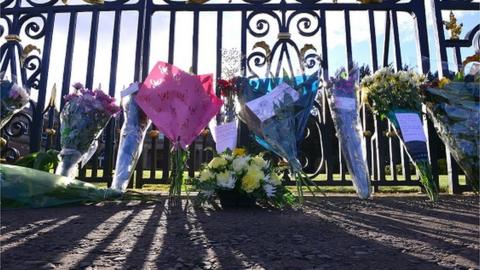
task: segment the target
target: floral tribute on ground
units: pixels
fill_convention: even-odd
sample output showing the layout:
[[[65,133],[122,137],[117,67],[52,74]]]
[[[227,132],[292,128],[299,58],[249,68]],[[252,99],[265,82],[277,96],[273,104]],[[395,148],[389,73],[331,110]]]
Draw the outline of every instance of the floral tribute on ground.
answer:
[[[96,203],[102,201],[114,199],[119,197],[121,193],[111,189],[104,189],[91,184],[71,178],[52,174],[44,171],[13,165],[0,164],[1,188],[1,204],[3,208],[34,208],[64,206],[75,204]]]
[[[228,150],[213,158],[209,163],[204,165],[200,173],[199,177],[193,179],[193,186],[199,191],[196,203],[200,204],[213,201],[218,196],[223,207],[254,206],[256,201],[261,204],[280,208],[293,205],[295,201],[293,194],[282,185],[281,170],[265,159],[261,155],[253,156],[247,154],[245,149],[241,148],[237,148],[232,151]]]
[[[338,70],[335,77],[331,78],[325,90],[327,94],[328,99],[333,122],[335,126],[337,136],[341,146],[341,151],[345,159],[347,167],[352,177],[352,182],[359,197],[363,199],[370,198],[371,190],[367,161],[366,163],[365,143],[362,137],[362,130],[358,113],[359,108],[357,100],[356,89],[359,78],[359,69],[355,66],[348,74],[344,67]]]
[[[256,141],[266,149],[276,154],[289,163],[290,170],[296,181],[300,203],[303,203],[303,184],[313,192],[309,186],[315,185],[302,170],[302,166],[300,162],[297,158],[297,144],[303,139],[303,135],[318,88],[319,73],[317,72],[311,75],[300,75],[293,78],[286,76],[282,78],[249,79],[244,79],[240,82],[240,87],[239,100],[242,107],[239,116],[256,135]]]
[[[22,87],[11,81],[0,79],[1,100],[1,104],[0,111],[1,116],[0,129],[4,127],[16,113],[20,112],[27,105],[29,101],[29,93]]]
[[[106,94],[101,90],[92,90],[84,88],[82,84],[78,83],[73,86],[75,90],[75,92],[64,97],[66,103],[61,113],[60,118],[61,125],[60,129],[61,135],[61,143],[60,162],[56,170],[56,174],[73,178],[78,164],[85,165],[97,149],[98,144],[97,140],[110,119],[122,109],[115,103],[115,99]]]
[[[154,67],[143,83],[135,99],[139,106],[152,121],[158,129],[164,133],[172,143],[173,159],[171,163],[173,167],[171,171],[170,179],[171,183],[170,190],[170,195],[179,197],[181,193],[181,189],[183,185],[183,175],[188,154],[187,148],[208,124],[211,119],[218,113],[223,103],[215,94],[213,90],[213,79],[211,74],[207,75],[196,75],[190,74],[174,66],[164,62],[158,62]]]
[[[395,129],[400,140],[406,148],[407,152],[411,159],[415,164],[420,176],[420,182],[424,187],[429,198],[433,201],[438,200],[438,188],[432,177],[431,167],[429,161],[426,140],[421,119],[421,99],[419,94],[419,90],[425,79],[424,75],[420,75],[413,71],[403,71],[395,72],[392,67],[386,67],[379,70],[372,75],[364,77],[361,82],[362,92],[362,99],[369,104],[375,114],[381,117],[381,119],[388,118]]]
[[[466,175],[467,182],[471,185],[474,191],[479,192],[479,162],[480,119],[479,115],[480,109],[480,75],[479,70],[475,73],[464,76],[462,72],[458,73],[452,81],[446,78],[439,79],[435,79],[425,84],[422,90],[422,94],[427,111],[427,115],[431,119],[440,138],[443,142]]]

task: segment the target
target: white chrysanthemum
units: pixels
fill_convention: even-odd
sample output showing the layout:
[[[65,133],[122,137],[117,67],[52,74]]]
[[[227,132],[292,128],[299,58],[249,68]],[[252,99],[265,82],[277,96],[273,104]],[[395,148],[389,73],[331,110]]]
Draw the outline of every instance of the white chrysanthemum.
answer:
[[[221,156],[221,157],[228,161],[229,161],[233,160],[233,156],[232,155],[224,154],[223,154],[219,156]]]
[[[212,179],[214,176],[214,175],[210,170],[206,169],[204,170],[200,173],[199,181],[200,180],[202,182]]]
[[[218,173],[216,176],[217,185],[221,187],[226,188],[233,189],[235,185],[235,178],[232,174],[232,173],[228,171],[224,171],[226,172]]]
[[[223,166],[227,165],[228,162],[222,157],[215,157],[209,162],[208,167],[210,168],[217,169]]]
[[[400,72],[399,75],[401,81],[405,81],[406,82],[410,81],[411,77],[410,74],[409,74],[406,72]]]
[[[274,196],[276,191],[276,187],[270,184],[265,184],[264,183],[263,188],[267,196],[268,197],[272,197]]]
[[[250,158],[249,156],[245,156],[241,157],[236,157],[232,162],[232,168],[233,168],[235,172],[239,173],[247,169],[248,167],[248,162]]]
[[[372,83],[373,82],[373,78],[370,76],[366,76],[363,80],[364,84],[368,85]]]

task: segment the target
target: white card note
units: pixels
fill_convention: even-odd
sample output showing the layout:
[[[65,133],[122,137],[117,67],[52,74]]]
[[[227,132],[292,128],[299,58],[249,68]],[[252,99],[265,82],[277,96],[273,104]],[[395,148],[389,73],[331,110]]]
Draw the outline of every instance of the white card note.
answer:
[[[426,138],[424,132],[422,123],[419,115],[415,113],[396,113],[396,117],[399,123],[400,129],[404,142],[417,141],[426,141]]]
[[[231,122],[224,124],[216,126],[215,126],[214,130],[216,145],[216,151],[219,153],[224,151],[228,148],[232,150],[236,147],[237,141],[237,123],[235,122]]]
[[[275,114],[274,105],[282,101],[286,93],[292,97],[293,101],[297,101],[299,98],[299,93],[284,82],[276,87],[269,93],[263,96],[246,103],[246,105],[258,118],[262,122],[274,116]]]
[[[336,97],[334,98],[335,106],[337,109],[350,110],[355,110],[356,102],[357,101],[353,98],[343,97]]]

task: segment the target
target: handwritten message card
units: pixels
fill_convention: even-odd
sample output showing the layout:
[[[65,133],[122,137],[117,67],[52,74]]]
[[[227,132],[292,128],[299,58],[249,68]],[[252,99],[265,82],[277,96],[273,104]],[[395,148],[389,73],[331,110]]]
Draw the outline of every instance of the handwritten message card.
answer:
[[[425,142],[426,138],[423,130],[423,126],[420,118],[418,114],[414,113],[396,113],[396,117],[398,121],[403,140],[406,142],[415,141],[421,141]]]
[[[283,83],[276,87],[269,93],[263,96],[246,103],[247,108],[256,115],[261,122],[262,122],[274,116],[275,115],[274,106],[279,103],[283,101],[285,94],[287,94],[291,96],[294,102],[299,99],[299,95],[297,91],[296,91],[287,84]]]
[[[357,101],[353,98],[341,97],[336,96],[338,97],[335,97],[334,101],[336,109],[349,110],[355,110],[356,102]]]
[[[214,131],[214,137],[216,144],[216,151],[219,153],[225,151],[228,147],[231,151],[232,150],[236,147],[237,141],[237,123],[235,122],[231,122],[221,125],[215,126]]]

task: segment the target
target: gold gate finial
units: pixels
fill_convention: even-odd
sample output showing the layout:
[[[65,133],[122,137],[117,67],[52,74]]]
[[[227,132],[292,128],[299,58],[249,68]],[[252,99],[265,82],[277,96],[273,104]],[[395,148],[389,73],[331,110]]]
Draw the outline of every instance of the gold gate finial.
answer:
[[[446,30],[449,30],[450,32],[450,39],[455,39],[455,40],[459,39],[462,30],[463,24],[464,23],[458,24],[457,25],[457,20],[452,10],[449,15],[450,21],[443,21],[443,23],[445,26]]]

